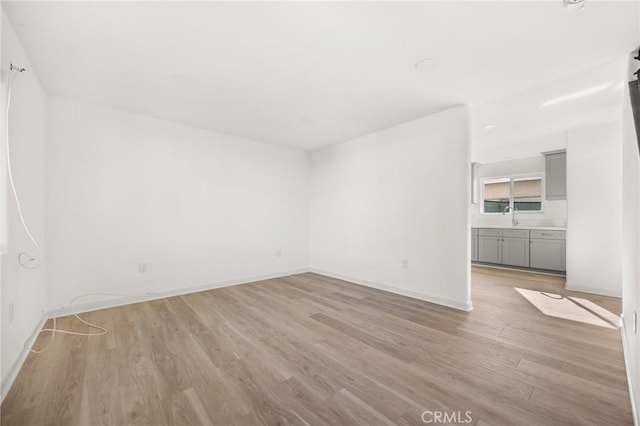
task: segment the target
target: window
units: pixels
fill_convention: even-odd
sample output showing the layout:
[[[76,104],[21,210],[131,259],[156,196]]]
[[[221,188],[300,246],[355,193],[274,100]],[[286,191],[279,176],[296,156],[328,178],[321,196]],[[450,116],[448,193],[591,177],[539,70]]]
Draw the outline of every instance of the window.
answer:
[[[492,179],[485,179],[483,182],[483,213],[502,213],[506,207],[514,207],[519,211],[533,211],[538,212],[542,211],[542,176],[518,178],[511,177]]]
[[[484,213],[501,213],[506,207],[510,205],[511,191],[510,179],[499,179],[497,180],[489,180],[484,182],[483,194],[484,198]]]
[[[526,179],[518,179],[513,181],[513,206],[519,211],[542,211],[542,178],[528,178]]]

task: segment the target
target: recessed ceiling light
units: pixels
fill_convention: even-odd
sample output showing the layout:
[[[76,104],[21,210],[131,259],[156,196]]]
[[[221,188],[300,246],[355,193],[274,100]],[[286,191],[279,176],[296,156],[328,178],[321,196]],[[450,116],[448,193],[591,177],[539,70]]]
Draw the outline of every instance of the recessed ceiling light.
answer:
[[[423,71],[427,70],[431,68],[435,65],[435,60],[432,58],[424,58],[426,59],[419,60],[415,65],[415,69],[418,71]]]
[[[498,127],[496,124],[490,124],[488,125],[487,125],[482,129],[487,130],[492,130]]]

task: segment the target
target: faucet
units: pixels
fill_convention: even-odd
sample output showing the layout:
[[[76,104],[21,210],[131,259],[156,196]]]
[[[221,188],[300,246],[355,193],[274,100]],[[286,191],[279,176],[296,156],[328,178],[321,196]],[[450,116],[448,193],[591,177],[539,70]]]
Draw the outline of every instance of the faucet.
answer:
[[[514,226],[514,227],[518,225],[518,222],[516,218],[516,211],[519,210],[515,207],[512,207],[508,205],[503,209],[502,213],[504,216],[507,212],[511,212],[512,216],[512,226]]]

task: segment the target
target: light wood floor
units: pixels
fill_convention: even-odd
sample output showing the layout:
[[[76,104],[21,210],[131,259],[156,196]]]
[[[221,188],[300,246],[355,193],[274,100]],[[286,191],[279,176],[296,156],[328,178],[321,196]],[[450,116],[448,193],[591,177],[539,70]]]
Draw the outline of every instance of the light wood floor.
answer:
[[[30,355],[1,408],[2,425],[144,425],[373,424],[420,424],[423,411],[471,412],[473,424],[581,424],[614,425],[632,424],[619,331],[543,316],[514,290],[514,286],[564,293],[561,278],[473,267],[473,313],[462,312],[317,275],[305,274],[94,312],[87,318],[109,328],[109,334],[99,337],[57,336],[49,350],[41,355]],[[619,299],[581,295],[619,313]],[[59,326],[81,331],[86,328],[73,318],[63,318]],[[42,335],[35,347],[46,345],[47,337]]]

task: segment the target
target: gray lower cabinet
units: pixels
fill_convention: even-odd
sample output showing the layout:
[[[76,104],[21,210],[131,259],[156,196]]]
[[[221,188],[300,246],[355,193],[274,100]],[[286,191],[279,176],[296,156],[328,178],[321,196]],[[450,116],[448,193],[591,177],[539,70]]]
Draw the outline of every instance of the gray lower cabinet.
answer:
[[[503,239],[503,255],[502,264],[523,267],[530,267],[529,256],[529,238],[505,237]]]
[[[476,235],[472,235],[471,238],[471,260],[474,261],[478,261],[478,236]]]
[[[529,267],[529,243],[530,231],[525,229],[502,229],[502,264],[513,266],[525,267]]]
[[[479,235],[478,240],[478,261],[482,262],[495,263],[502,263],[502,244],[501,237],[493,236],[487,236]]]
[[[551,230],[542,230],[483,228],[474,229],[472,231],[472,261],[546,270],[561,271],[566,271],[566,252],[565,231]]]
[[[566,239],[564,231],[531,231],[530,254],[530,268],[547,269],[545,270],[566,271]]]

